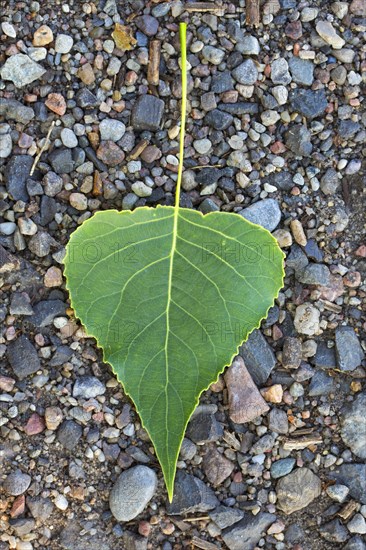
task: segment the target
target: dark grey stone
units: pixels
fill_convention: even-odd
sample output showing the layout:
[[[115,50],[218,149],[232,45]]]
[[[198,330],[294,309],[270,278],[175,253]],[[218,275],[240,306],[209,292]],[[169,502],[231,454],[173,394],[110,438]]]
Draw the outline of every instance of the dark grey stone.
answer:
[[[98,106],[100,102],[97,98],[91,91],[86,88],[81,88],[77,93],[75,98],[77,103],[80,108],[86,109],[90,108],[91,109]]]
[[[241,347],[239,353],[243,358],[245,364],[255,383],[260,386],[264,385],[275,365],[276,361],[274,354],[271,347],[258,329],[252,331],[247,340]]]
[[[308,157],[311,155],[313,148],[311,141],[311,135],[309,130],[305,126],[301,124],[297,124],[290,127],[289,131],[286,134],[286,146],[295,154],[300,157]]]
[[[15,340],[9,343],[7,350],[9,362],[16,376],[21,380],[34,373],[42,367],[36,349],[25,335],[21,335]]]
[[[366,393],[359,393],[352,403],[348,403],[342,408],[340,413],[341,421],[341,435],[344,442],[356,456],[362,459],[366,459]]]
[[[233,508],[226,506],[221,505],[216,508],[208,513],[208,514],[211,519],[220,529],[224,529],[231,526],[239,521],[244,517],[244,513],[238,508]]]
[[[350,491],[350,496],[363,504],[366,504],[366,463],[359,464],[355,463],[345,463],[338,467],[336,470],[329,472],[329,477],[336,480],[338,482],[347,486]]]
[[[139,131],[144,130],[157,131],[160,126],[165,106],[164,101],[152,95],[143,95],[138,98],[133,107],[131,118],[131,124],[135,130]]]
[[[284,458],[286,459],[281,459],[272,463],[271,468],[271,477],[275,479],[281,478],[282,477],[290,473],[292,470],[296,462],[297,461],[293,458]]]
[[[148,36],[154,36],[157,32],[159,27],[159,23],[157,19],[156,18],[149,15],[143,15],[141,16],[136,18],[134,21],[138,29],[143,33]]]
[[[231,114],[223,112],[223,110],[215,109],[206,114],[204,121],[205,121],[205,125],[206,124],[213,128],[217,130],[224,130],[228,128],[232,124],[233,120],[233,116]]]
[[[305,60],[295,56],[289,60],[289,69],[292,76],[292,80],[298,84],[307,86],[311,86],[314,80],[314,64],[309,60]]]
[[[291,173],[287,171],[282,171],[280,172],[276,172],[272,174],[270,174],[268,178],[268,184],[269,182],[272,186],[273,185],[279,189],[286,191],[290,191],[294,186],[293,177]]]
[[[296,271],[296,278],[302,283],[308,285],[312,285],[329,286],[331,283],[331,274],[328,267],[324,264],[310,263],[301,270]]]
[[[340,543],[345,542],[348,538],[348,532],[346,528],[342,524],[339,519],[335,519],[319,527],[319,531],[320,535],[327,541],[333,543]]]
[[[315,396],[326,395],[333,392],[335,389],[335,384],[334,379],[324,371],[320,370],[315,372],[314,376],[312,378],[310,383],[308,392],[309,396]]]
[[[215,418],[214,414],[209,414],[202,412],[194,415],[188,425],[186,433],[187,437],[195,443],[200,444],[216,441],[223,435],[223,428],[221,424]]]
[[[324,256],[322,251],[319,248],[317,242],[313,239],[309,239],[306,244],[304,248],[304,250],[306,254],[309,259],[318,262],[322,262]]]
[[[339,133],[340,137],[344,140],[352,138],[360,129],[361,127],[359,123],[348,119],[346,120],[341,120],[339,124]]]
[[[5,174],[6,178],[5,183],[10,196],[15,200],[20,200],[27,202],[29,197],[27,192],[26,183],[29,176],[34,159],[28,155],[13,155],[7,165]]]
[[[259,109],[257,104],[252,102],[236,102],[238,103],[226,104],[223,103],[219,105],[219,109],[232,115],[241,116],[245,114],[257,114]]]
[[[364,353],[362,349],[358,338],[353,328],[348,326],[342,326],[336,329],[335,337],[337,358],[339,369],[343,371],[353,371],[360,365],[364,357]]]
[[[67,174],[71,173],[74,169],[75,165],[72,155],[72,150],[65,148],[54,149],[54,151],[48,155],[48,159],[53,169],[56,174]]]
[[[57,433],[57,438],[60,443],[68,450],[73,450],[77,445],[79,441],[82,436],[82,427],[78,424],[72,420],[65,420],[61,425]]]
[[[336,368],[337,364],[336,359],[335,348],[329,348],[324,340],[317,343],[317,350],[315,355],[312,361],[318,367],[328,369],[332,369]]]
[[[123,550],[147,550],[148,541],[146,538],[136,534],[136,533],[129,531],[125,531],[122,536],[123,544]]]
[[[303,251],[299,245],[295,244],[291,246],[290,252],[286,258],[286,266],[295,270],[296,272],[303,269],[309,263],[305,253]]]
[[[9,99],[2,97],[0,103],[0,116],[3,116],[7,120],[13,120],[18,123],[27,124],[33,119],[35,115],[34,110],[30,107],[25,107],[22,103],[18,101],[13,99]]]
[[[206,512],[215,508],[219,505],[219,502],[212,490],[196,477],[179,470],[176,475],[174,496],[172,502],[167,505],[167,513],[171,515],[177,515],[189,513]]]
[[[33,315],[33,309],[30,302],[31,302],[30,297],[24,292],[15,292],[12,296],[9,310],[12,315]]]
[[[291,92],[289,98],[292,109],[299,112],[307,118],[312,119],[317,117],[323,114],[327,108],[328,104],[325,92],[323,89],[314,91],[312,90],[297,88]]]
[[[63,364],[69,360],[72,356],[73,355],[73,351],[70,347],[65,345],[60,345],[56,350],[54,354],[49,362],[49,366],[52,367],[59,366]]]
[[[39,231],[34,235],[32,236],[28,243],[28,247],[30,251],[38,257],[43,257],[47,255],[50,251],[51,247],[57,244],[54,240],[50,234],[44,231]]]
[[[254,517],[252,514],[247,513],[241,521],[224,530],[222,534],[222,537],[229,550],[253,550],[256,546],[263,534],[276,519],[275,515],[267,513],[260,513]]]
[[[57,299],[55,300],[46,300],[38,302],[34,307],[34,314],[28,318],[30,323],[36,327],[41,328],[50,325],[55,317],[65,315],[67,305],[62,301]]]
[[[229,91],[234,89],[234,82],[229,71],[225,71],[223,72],[219,72],[215,74],[212,78],[210,90],[215,93],[219,94],[224,92]]]
[[[205,214],[212,212],[219,211],[220,209],[216,203],[216,202],[209,198],[207,198],[200,204],[199,209],[200,211]]]

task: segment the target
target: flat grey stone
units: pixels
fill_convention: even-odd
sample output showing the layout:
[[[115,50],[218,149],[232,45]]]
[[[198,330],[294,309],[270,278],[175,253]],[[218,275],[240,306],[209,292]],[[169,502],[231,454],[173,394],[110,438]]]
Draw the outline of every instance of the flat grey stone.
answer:
[[[289,68],[292,76],[292,80],[298,84],[307,86],[311,86],[314,80],[314,64],[309,60],[302,59],[295,56],[290,59],[289,64]]]
[[[82,397],[86,399],[93,398],[105,394],[106,389],[105,385],[97,378],[93,376],[83,376],[76,379],[73,389],[73,397]]]
[[[329,477],[336,480],[336,481],[345,485],[349,488],[351,497],[352,497],[362,504],[366,504],[366,463],[345,463],[338,467],[336,470],[329,472]]]
[[[237,508],[233,508],[221,505],[216,508],[208,513],[208,514],[211,519],[220,529],[224,529],[234,524],[241,520],[244,516],[244,512]]]
[[[362,349],[357,335],[352,327],[346,326],[337,327],[335,334],[336,350],[339,369],[345,371],[353,371],[360,365],[364,357],[364,353]]]
[[[304,467],[297,469],[293,472],[280,479],[276,487],[276,491],[278,500],[277,502],[278,506],[285,514],[289,514],[307,507],[311,502],[321,494],[321,480],[309,469]]]
[[[2,116],[6,119],[15,121],[23,124],[27,124],[33,119],[35,115],[34,110],[30,107],[25,107],[22,103],[18,101],[13,99],[1,98],[0,105],[0,116]]]
[[[244,85],[254,85],[258,78],[258,71],[257,67],[252,59],[248,59],[241,64],[232,71],[232,75],[237,82]]]
[[[18,496],[22,494],[27,490],[30,485],[31,481],[31,476],[25,473],[20,470],[16,470],[8,475],[5,480],[3,484],[4,489],[7,494],[14,496]]]
[[[223,531],[222,537],[229,550],[253,550],[256,546],[262,536],[271,524],[276,520],[276,515],[263,512],[255,516],[249,513],[245,514],[244,518],[237,523]]]
[[[167,505],[167,513],[171,515],[177,515],[189,513],[206,512],[215,508],[219,505],[219,502],[212,490],[196,477],[179,470],[176,476],[174,493],[172,502]]]
[[[344,442],[356,456],[362,459],[366,459],[366,393],[360,393],[354,400],[353,402],[345,405],[341,410],[340,416],[341,418],[341,435]]]
[[[145,466],[139,465],[123,472],[118,478],[111,491],[109,501],[110,508],[113,515],[118,521],[130,521],[140,514],[145,508],[154,495],[157,487],[157,476],[153,470]]]
[[[261,226],[269,231],[273,231],[277,227],[280,222],[281,218],[281,211],[279,207],[278,202],[274,199],[263,199],[238,212],[242,216],[253,223]]]
[[[17,88],[23,87],[33,82],[41,77],[46,71],[43,67],[24,54],[17,54],[11,56],[8,58],[0,71],[1,78],[4,80],[11,80]]]

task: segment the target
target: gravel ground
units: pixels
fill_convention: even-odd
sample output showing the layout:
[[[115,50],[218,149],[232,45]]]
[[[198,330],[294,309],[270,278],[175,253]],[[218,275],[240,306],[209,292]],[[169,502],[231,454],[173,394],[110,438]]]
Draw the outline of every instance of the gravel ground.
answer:
[[[21,2],[1,1],[0,89],[0,468],[0,550],[70,550],[149,549],[310,550],[327,549],[366,550],[366,444],[365,337],[366,325],[365,160],[366,117],[362,93],[365,58],[366,9],[364,0],[345,2],[270,0],[261,4],[261,25],[256,29],[246,27],[244,2],[216,3],[222,11],[189,11],[195,3],[130,0]],[[155,454],[134,410],[93,341],[87,337],[70,310],[62,276],[62,258],[70,233],[94,212],[107,208],[130,209],[145,205],[172,204],[177,170],[180,96],[178,23],[188,20],[189,102],[182,206],[208,212],[217,210],[237,212],[271,230],[287,255],[285,286],[261,329],[253,332],[226,373],[205,393],[187,431],[181,453],[173,502],[169,505]],[[147,80],[149,49],[153,40],[161,42],[160,78],[157,86]],[[32,166],[42,146],[46,147],[33,172]]]

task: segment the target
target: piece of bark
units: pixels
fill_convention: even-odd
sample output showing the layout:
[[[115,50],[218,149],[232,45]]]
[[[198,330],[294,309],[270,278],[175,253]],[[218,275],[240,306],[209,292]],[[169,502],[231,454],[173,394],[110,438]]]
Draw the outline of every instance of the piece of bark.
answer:
[[[128,157],[128,160],[135,160],[138,158],[148,145],[149,143],[149,141],[145,139],[144,139],[138,143],[133,149]]]
[[[246,23],[249,25],[258,27],[260,23],[260,0],[246,0]]]
[[[317,445],[321,444],[323,440],[320,435],[314,434],[316,435],[307,435],[296,438],[290,439],[286,439],[283,444],[283,450],[299,450],[304,449],[312,445]]]
[[[223,16],[225,12],[225,6],[219,6],[215,4],[212,2],[194,2],[192,3],[186,3],[184,6],[184,10],[190,12],[212,12],[219,16]]]
[[[156,86],[158,86],[159,82],[159,72],[161,49],[161,42],[158,40],[153,40],[150,42],[149,53],[149,61],[147,75],[147,79],[149,84]]]
[[[229,410],[230,419],[237,424],[242,424],[253,420],[268,411],[269,407],[261,395],[258,389],[248,371],[241,356],[236,356],[231,366],[225,373],[225,380],[228,392]]]

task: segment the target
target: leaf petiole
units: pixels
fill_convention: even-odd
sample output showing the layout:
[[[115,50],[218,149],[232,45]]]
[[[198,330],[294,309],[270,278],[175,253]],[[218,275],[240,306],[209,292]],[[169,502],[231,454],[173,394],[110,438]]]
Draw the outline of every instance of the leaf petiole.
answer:
[[[186,39],[187,23],[180,23],[179,31],[180,35],[181,55],[181,73],[182,91],[181,114],[181,127],[180,134],[179,157],[179,161],[178,174],[175,197],[175,205],[176,215],[179,208],[180,194],[183,170],[184,154],[185,127],[186,123],[187,95],[187,66],[186,43]]]

